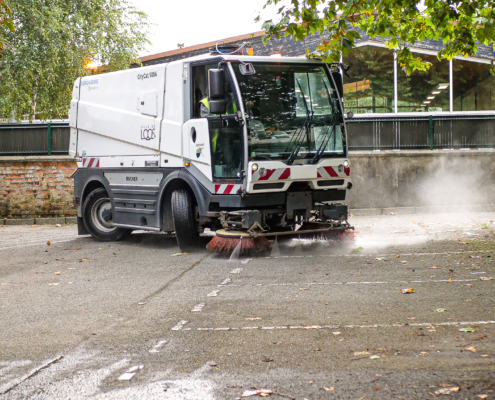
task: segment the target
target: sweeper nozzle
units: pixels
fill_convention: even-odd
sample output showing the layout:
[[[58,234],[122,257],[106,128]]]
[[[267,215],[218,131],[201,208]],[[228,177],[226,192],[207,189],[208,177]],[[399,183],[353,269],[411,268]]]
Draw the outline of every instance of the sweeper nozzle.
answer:
[[[239,255],[245,255],[272,250],[272,244],[264,237],[253,237],[247,232],[241,231],[226,230],[223,229],[216,231],[216,236],[210,241],[206,247],[209,251],[227,254],[232,254],[239,243],[241,242]]]

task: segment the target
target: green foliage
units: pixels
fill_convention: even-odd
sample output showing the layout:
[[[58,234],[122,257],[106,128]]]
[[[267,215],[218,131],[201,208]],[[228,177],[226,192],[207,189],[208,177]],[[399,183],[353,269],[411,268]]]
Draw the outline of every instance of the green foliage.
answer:
[[[28,114],[30,120],[37,118],[46,119],[61,118],[67,115],[74,81],[77,77],[91,74],[86,67],[90,62],[103,65],[96,73],[125,69],[134,61],[138,59],[138,51],[150,42],[146,39],[149,26],[146,14],[129,5],[127,0],[16,0],[12,7],[12,18],[15,32],[0,25],[0,37],[4,37],[12,46],[7,46],[0,61],[0,87],[6,88],[0,92],[0,118],[13,118],[20,120]]]
[[[3,33],[3,30],[6,29],[11,32],[15,31],[13,20],[11,17],[12,12],[5,0],[0,0],[0,27],[3,29],[0,29],[0,57],[3,57],[1,52],[6,46],[10,46],[10,44]]]
[[[304,40],[308,35],[321,34],[322,40],[316,51],[307,56],[322,58],[325,62],[339,61],[341,56],[347,56],[359,37],[358,29],[362,31],[370,38],[387,38],[386,47],[397,50],[397,58],[400,66],[408,75],[416,70],[425,71],[431,66],[414,55],[408,47],[418,41],[422,41],[426,39],[441,40],[445,47],[438,53],[438,58],[451,59],[456,56],[473,56],[477,50],[477,42],[487,45],[495,41],[495,2],[488,0],[451,0],[445,1],[427,0],[291,0],[290,6],[283,6],[278,9],[279,21],[268,20],[262,25],[266,32],[263,38],[264,42],[273,37],[290,36],[297,40]],[[286,0],[267,0],[266,5],[278,4]],[[495,68],[491,69],[495,75]]]

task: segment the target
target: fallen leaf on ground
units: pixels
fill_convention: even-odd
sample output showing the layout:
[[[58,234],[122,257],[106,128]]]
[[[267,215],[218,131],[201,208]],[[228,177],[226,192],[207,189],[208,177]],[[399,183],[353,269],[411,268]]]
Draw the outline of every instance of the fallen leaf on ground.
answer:
[[[308,381],[307,384],[311,384],[315,382],[314,381]]]
[[[486,358],[490,356],[486,354],[485,354],[480,356],[483,358]]]
[[[368,358],[372,359],[380,359],[380,356],[376,355],[373,355]]]
[[[308,290],[308,288],[299,288],[299,292],[300,291]]]
[[[336,389],[333,387],[323,387],[324,390],[328,392],[333,391]]]
[[[353,355],[356,356],[366,355],[370,355],[371,353],[367,351],[363,351],[359,352],[354,352]]]
[[[392,212],[391,212],[387,215],[398,215],[396,213]]]
[[[47,241],[46,245],[47,244],[49,247],[51,245],[50,241]]]
[[[442,268],[437,266],[434,266],[430,267],[430,269],[440,269]]]
[[[446,281],[448,283],[452,283],[453,281],[451,278]]]
[[[266,357],[266,358],[261,361],[264,362],[273,362],[273,359],[271,359],[268,357]]]
[[[464,332],[473,332],[477,331],[473,328],[469,327],[467,328],[460,328],[459,331]]]
[[[491,277],[480,277],[480,280],[487,281],[494,279]]]
[[[429,353],[425,351],[424,351],[422,352],[421,353],[421,354],[426,355],[430,354]]]
[[[414,293],[415,291],[415,289],[413,288],[409,288],[405,289],[401,289],[401,293],[404,294]]]
[[[439,308],[434,311],[441,313],[446,311],[446,309],[444,308]]]
[[[453,392],[458,392],[460,389],[460,387],[447,387],[439,389],[433,393],[436,395],[448,395]]]
[[[272,392],[271,390],[265,389],[253,389],[249,390],[245,390],[242,394],[241,397],[247,397],[259,395],[262,397],[265,397],[271,394]]]
[[[317,348],[319,349],[315,349],[314,351],[321,351],[321,348]]]
[[[381,390],[381,387],[374,387],[375,392],[376,391]]]
[[[410,320],[414,320],[417,318],[415,317],[410,317],[406,319]]]
[[[335,335],[341,335],[341,332],[339,331],[335,332],[331,332]]]
[[[54,275],[60,275],[60,272],[54,272]]]
[[[476,347],[474,346],[472,346],[464,349],[467,351],[476,352]]]
[[[481,399],[485,399],[489,396],[485,394],[481,394],[477,396],[477,397]]]
[[[459,242],[459,244],[466,245],[469,243],[467,242]]]
[[[245,320],[250,321],[260,320],[263,318],[257,317],[247,317],[249,318],[245,318]]]

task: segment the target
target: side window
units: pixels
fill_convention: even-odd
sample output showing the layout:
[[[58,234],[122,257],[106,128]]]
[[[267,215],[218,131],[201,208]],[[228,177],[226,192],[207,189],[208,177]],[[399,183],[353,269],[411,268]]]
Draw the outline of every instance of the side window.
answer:
[[[207,99],[207,73],[205,64],[200,66],[196,66],[192,68],[192,93],[191,97],[192,101],[192,111],[193,118],[201,118],[201,106]]]

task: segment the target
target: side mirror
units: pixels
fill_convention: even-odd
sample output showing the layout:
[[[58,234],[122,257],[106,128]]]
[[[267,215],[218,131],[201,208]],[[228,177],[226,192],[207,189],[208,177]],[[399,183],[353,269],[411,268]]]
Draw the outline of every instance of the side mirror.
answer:
[[[225,71],[222,69],[210,69],[208,72],[209,100],[210,98],[210,113],[214,113],[211,109],[212,104],[211,100],[223,100],[225,97]]]
[[[343,84],[342,75],[339,73],[341,72],[332,72],[332,76],[335,82],[339,96],[340,99],[344,98],[343,97]]]
[[[225,114],[226,112],[226,107],[227,105],[225,100],[210,100],[209,103],[209,113],[215,115],[221,114]]]

